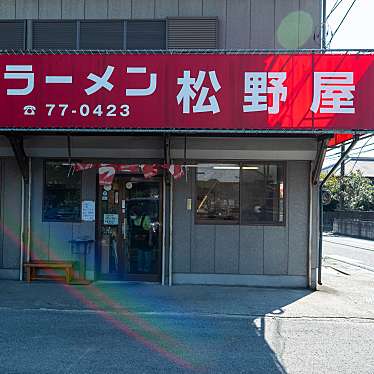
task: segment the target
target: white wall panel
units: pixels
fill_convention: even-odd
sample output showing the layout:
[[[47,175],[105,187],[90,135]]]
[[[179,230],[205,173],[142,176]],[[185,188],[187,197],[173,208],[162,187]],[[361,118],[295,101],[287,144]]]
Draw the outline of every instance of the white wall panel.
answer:
[[[215,241],[215,234],[216,226],[212,225],[193,225],[192,229],[191,254],[191,273],[214,273],[214,263]]]
[[[176,0],[155,0],[155,18],[160,18],[173,17],[178,16],[178,1]]]
[[[227,20],[226,43],[226,49],[246,49],[250,48],[250,0],[229,0],[227,3]]]
[[[194,217],[194,210],[187,210],[187,199],[192,197],[192,192],[194,184],[194,173],[190,170],[186,179],[182,178],[174,184],[173,203],[173,215],[174,219],[173,224],[173,272],[181,273],[179,272],[187,273],[191,271],[191,233]]]
[[[226,49],[226,0],[204,0],[203,5],[203,16],[209,16],[218,17],[218,49]]]
[[[85,19],[106,19],[108,15],[108,4],[107,0],[85,0]]]
[[[251,1],[251,27],[250,44],[250,48],[255,49],[273,49],[275,46],[274,23],[275,11],[275,0],[264,0],[258,1]]]
[[[132,2],[132,18],[135,19],[153,19],[155,16],[155,0],[136,0]]]
[[[49,260],[49,222],[42,222],[43,197],[44,183],[43,160],[39,159],[32,159],[32,191],[31,214],[31,259]]]
[[[299,21],[296,15],[299,10],[299,0],[276,0],[275,7],[275,48],[281,48],[292,49],[298,47],[299,39]]]
[[[16,1],[14,0],[1,0],[0,3],[0,19],[14,19],[16,15]]]
[[[3,204],[1,221],[3,225],[4,234],[3,239],[3,250],[2,267],[10,269],[18,269],[20,261],[20,242],[14,238],[20,238],[21,220],[21,195],[21,175],[15,158],[4,160],[2,173],[4,185],[2,189],[3,194],[2,203]]]
[[[304,44],[301,45],[302,48],[321,48],[321,12],[322,2],[320,1],[300,0],[300,11],[305,12],[309,15],[313,23],[312,28],[312,32],[309,37]],[[303,22],[299,21],[299,34],[301,35],[304,33],[309,33],[309,27],[308,22]]]
[[[309,164],[309,162],[288,162],[287,170],[288,194],[289,243],[288,275],[307,275],[307,269],[308,236],[309,220]]]
[[[38,0],[16,0],[16,18],[21,19],[37,19],[38,17]]]
[[[224,274],[224,273],[231,274],[239,274],[239,225],[232,226],[228,225],[221,225],[216,227],[215,250],[215,273]]]
[[[261,226],[240,226],[240,255],[239,260],[240,270],[240,274],[263,274],[264,248],[264,228]]]
[[[84,17],[84,0],[62,0],[62,18],[65,19],[83,19]]]
[[[286,275],[288,270],[288,254],[289,246],[288,235],[288,231],[287,227],[264,226],[264,275]]]
[[[108,18],[113,19],[130,19],[131,17],[131,10],[132,4],[131,0],[109,0],[108,3]]]
[[[202,16],[202,10],[203,8],[202,4],[203,0],[179,0],[179,16],[189,17]]]
[[[59,19],[61,18],[62,6],[62,0],[39,0],[39,18],[42,19]]]

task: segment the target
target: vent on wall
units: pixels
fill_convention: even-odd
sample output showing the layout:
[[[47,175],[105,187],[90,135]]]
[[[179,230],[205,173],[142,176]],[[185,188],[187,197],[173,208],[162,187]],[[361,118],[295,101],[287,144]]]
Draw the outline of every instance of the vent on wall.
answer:
[[[0,49],[4,50],[9,49],[25,49],[25,21],[0,21]]]
[[[124,25],[123,21],[80,21],[80,42],[79,49],[124,49]]]
[[[218,45],[217,35],[218,27],[218,18],[214,17],[189,17],[183,18],[180,17],[176,18],[167,18],[167,49],[217,49]]]
[[[134,20],[130,21],[127,21],[126,48],[130,50],[135,49],[143,50],[150,49],[165,49],[166,45],[166,30],[165,21],[143,20]]]
[[[74,21],[33,21],[33,49],[77,49],[77,23]]]

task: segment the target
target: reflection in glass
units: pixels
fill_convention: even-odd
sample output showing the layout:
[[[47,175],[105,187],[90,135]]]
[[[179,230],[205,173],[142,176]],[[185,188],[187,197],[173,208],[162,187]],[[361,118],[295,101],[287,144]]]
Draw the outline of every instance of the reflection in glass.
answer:
[[[81,173],[70,173],[70,166],[59,162],[54,162],[48,161],[45,165],[45,181],[44,194],[43,219],[47,221],[74,222],[80,221],[81,207]]]
[[[239,183],[240,167],[237,165],[225,165],[203,164],[198,166],[197,171],[197,218],[200,223],[221,221],[234,223],[239,221]]]
[[[283,163],[252,163],[243,165],[227,164],[199,164],[196,173],[196,211],[198,223],[218,223],[263,224],[279,224],[284,223],[284,178],[285,172]]]
[[[274,164],[251,164],[242,167],[241,182],[241,224],[262,223],[282,223],[284,219],[283,197],[284,175],[284,171],[282,166]]]

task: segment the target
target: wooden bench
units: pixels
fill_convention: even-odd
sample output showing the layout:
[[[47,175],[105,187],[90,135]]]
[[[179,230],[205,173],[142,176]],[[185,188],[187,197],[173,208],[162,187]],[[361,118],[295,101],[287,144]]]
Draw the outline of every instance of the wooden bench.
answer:
[[[34,262],[25,263],[24,266],[26,270],[26,276],[27,282],[31,282],[33,280],[55,280],[64,281],[68,284],[72,281],[73,267],[73,263],[64,261],[32,261]],[[65,277],[57,276],[53,274],[49,275],[41,275],[37,274],[37,269],[56,270],[65,270]]]

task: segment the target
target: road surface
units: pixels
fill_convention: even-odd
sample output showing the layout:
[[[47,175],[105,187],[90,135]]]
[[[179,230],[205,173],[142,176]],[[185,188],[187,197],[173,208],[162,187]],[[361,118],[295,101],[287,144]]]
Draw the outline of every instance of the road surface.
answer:
[[[373,338],[374,334],[374,274],[362,271],[348,276],[329,268],[324,268],[324,284],[317,293],[306,290],[235,287],[179,286],[171,287],[142,284],[94,284],[90,286],[67,286],[44,282],[24,283],[20,282],[0,281],[0,374],[11,374],[74,374],[149,374],[220,373],[286,374],[373,374],[374,362]]]
[[[323,248],[323,258],[331,258],[354,265],[360,266],[365,269],[374,271],[374,241],[358,239],[349,237],[330,235],[324,235]]]

